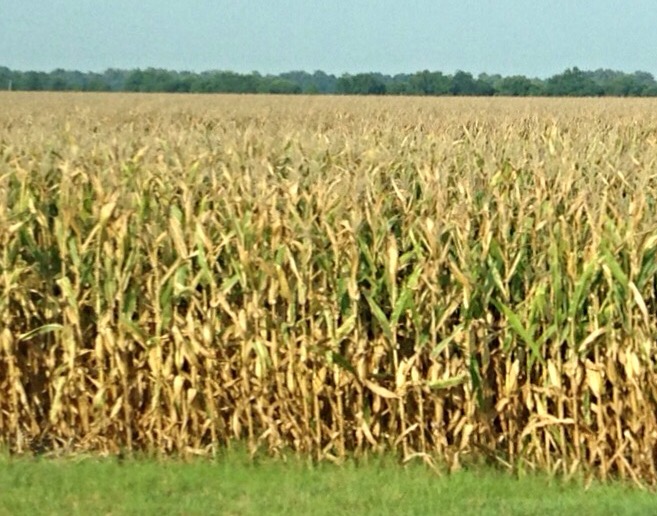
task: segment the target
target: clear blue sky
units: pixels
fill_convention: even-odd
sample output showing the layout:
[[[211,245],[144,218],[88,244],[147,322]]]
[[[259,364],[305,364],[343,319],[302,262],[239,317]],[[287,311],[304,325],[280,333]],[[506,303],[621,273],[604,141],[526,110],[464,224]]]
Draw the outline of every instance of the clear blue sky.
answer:
[[[583,69],[609,68],[630,72],[641,69],[657,75],[657,0],[405,0],[270,0],[236,1],[216,0],[0,0],[0,64],[18,70],[49,70],[60,68],[99,71],[109,68],[156,67],[197,71],[215,69],[249,72],[276,73],[292,70],[322,70],[332,73],[379,71],[385,73],[410,72],[427,69],[453,73],[457,68],[477,74],[483,72],[546,77],[575,65]]]

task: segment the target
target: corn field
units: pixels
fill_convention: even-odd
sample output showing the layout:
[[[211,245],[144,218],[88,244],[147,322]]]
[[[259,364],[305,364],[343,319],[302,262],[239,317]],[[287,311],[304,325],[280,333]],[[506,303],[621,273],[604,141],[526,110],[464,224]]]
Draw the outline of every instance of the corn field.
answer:
[[[122,450],[206,455],[237,441],[271,453],[293,451],[322,461],[391,450],[403,460],[443,461],[452,468],[473,459],[567,474],[582,472],[652,484],[657,482],[657,101],[647,100],[472,99],[207,96],[1,93],[0,102],[0,442],[13,453],[44,451],[116,453]]]

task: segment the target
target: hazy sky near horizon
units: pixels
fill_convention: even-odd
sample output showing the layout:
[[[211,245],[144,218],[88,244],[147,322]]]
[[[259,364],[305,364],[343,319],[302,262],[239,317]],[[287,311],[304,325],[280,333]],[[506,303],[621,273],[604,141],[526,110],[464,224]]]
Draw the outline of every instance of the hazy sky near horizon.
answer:
[[[641,70],[657,74],[657,0],[458,0],[446,1],[416,0],[335,0],[331,1],[293,0],[264,1],[190,0],[185,2],[170,0],[2,0],[0,7],[0,65],[20,70],[51,70],[58,68],[99,71],[109,68],[154,67],[181,70],[229,70],[244,72],[278,73],[293,70],[322,70],[334,74],[376,71],[390,74],[428,69],[452,73],[457,70],[545,77],[575,66],[585,69],[609,68],[629,72]]]

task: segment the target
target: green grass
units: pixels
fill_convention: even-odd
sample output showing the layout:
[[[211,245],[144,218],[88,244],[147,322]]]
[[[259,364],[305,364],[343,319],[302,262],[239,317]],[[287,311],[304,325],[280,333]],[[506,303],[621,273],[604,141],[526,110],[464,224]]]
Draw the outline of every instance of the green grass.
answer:
[[[158,514],[286,514],[290,516],[308,514],[448,514],[462,515],[515,514],[641,515],[655,514],[657,510],[657,495],[616,484],[603,486],[596,484],[585,490],[581,484],[531,476],[519,479],[499,471],[480,469],[439,476],[420,464],[402,467],[389,461],[373,460],[366,464],[349,463],[341,467],[328,464],[310,466],[300,461],[260,460],[255,465],[242,456],[234,454],[221,460],[196,460],[191,462],[143,460],[50,459],[0,458],[0,514]]]

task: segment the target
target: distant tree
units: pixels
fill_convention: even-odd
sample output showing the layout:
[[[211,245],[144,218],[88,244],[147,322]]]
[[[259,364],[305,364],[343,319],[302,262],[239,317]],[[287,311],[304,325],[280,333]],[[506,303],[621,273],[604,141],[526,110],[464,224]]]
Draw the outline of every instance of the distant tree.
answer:
[[[552,77],[547,80],[545,90],[548,95],[557,96],[600,96],[605,92],[590,76],[575,67]]]
[[[316,95],[321,93],[318,86],[313,83],[311,83],[307,85],[302,89],[302,93],[310,95]]]
[[[0,66],[0,90],[5,90],[10,88],[10,86],[13,87],[13,76],[14,74],[8,67]]]
[[[632,76],[637,84],[641,85],[642,94],[652,88],[657,88],[657,83],[654,77],[651,73],[647,72],[640,71],[636,71]]]
[[[139,91],[148,92],[173,92],[177,90],[176,80],[174,74],[165,70],[152,68],[148,68],[141,73],[141,83]]]
[[[475,88],[476,92],[475,95],[484,96],[490,96],[494,95],[496,90],[492,84],[487,80],[477,79],[475,84],[476,84]]]
[[[61,69],[56,69],[51,72],[48,77],[47,89],[55,91],[64,91],[70,88],[66,77],[67,73],[66,71],[60,68]]]
[[[457,71],[452,78],[450,88],[450,93],[454,95],[473,95],[475,91],[475,82],[472,74],[462,71]]]
[[[652,86],[645,89],[643,95],[647,97],[657,97],[657,86]]]
[[[373,74],[367,73],[361,73],[363,74],[349,75],[344,75],[338,79],[337,86],[337,92],[342,94],[361,95],[382,95],[386,93],[386,87],[384,83]]]
[[[292,81],[277,77],[271,77],[262,81],[262,84],[258,91],[261,92],[275,94],[296,94],[301,93],[301,86]]]
[[[450,89],[451,85],[450,78],[439,72],[431,72],[425,69],[424,71],[413,74],[410,78],[408,82],[411,94],[430,95],[446,95],[451,93]]]
[[[641,95],[644,89],[642,85],[637,83],[632,76],[623,74],[614,78],[604,85],[605,94],[615,96],[624,96]]]
[[[359,94],[378,95],[382,95],[386,93],[386,87],[383,81],[373,74],[358,74],[354,76],[354,86],[355,90],[354,93]]]
[[[227,71],[215,72],[210,75],[210,92],[233,93],[257,93],[262,79],[260,75],[255,73],[244,75]]]
[[[144,73],[139,69],[130,71],[125,81],[124,86],[125,91],[132,92],[136,92],[143,91],[142,89],[144,81]]]
[[[407,74],[397,74],[391,78],[386,87],[386,93],[392,95],[417,95],[418,93],[414,92],[411,87],[410,80],[411,76]]]
[[[353,94],[353,82],[352,77],[348,74],[344,74],[338,79],[336,87],[336,92],[340,94]]]
[[[84,87],[85,91],[109,91],[110,89],[108,84],[104,80],[102,75],[98,74],[89,74]]]
[[[319,93],[336,93],[336,88],[338,79],[332,74],[327,74],[320,70],[316,70],[312,75],[312,84],[314,84],[317,89]]]
[[[500,81],[504,78],[499,74],[494,74],[480,73],[478,77],[478,81],[483,82],[491,86],[496,91]]]
[[[29,71],[24,73],[19,83],[22,89],[29,91],[37,91],[47,89],[48,77],[46,73],[33,71]]]
[[[531,80],[523,76],[512,76],[503,78],[500,80],[497,86],[497,94],[505,96],[529,96],[536,89]]]
[[[89,78],[89,74],[86,74],[79,71],[67,71],[65,76],[67,84],[67,89],[72,90],[78,91],[82,91],[86,89]]]
[[[466,96],[481,95],[485,96],[489,95],[493,95],[495,91],[493,87],[485,81],[474,78],[472,74],[462,71],[457,71],[452,78],[449,90],[453,95]]]
[[[56,69],[49,73],[33,71],[19,72],[0,66],[0,89],[12,88],[18,90],[174,92],[213,93],[282,93],[384,95],[502,95],[517,96],[540,95],[589,96],[607,95],[624,96],[657,96],[657,83],[652,74],[640,71],[631,74],[605,69],[586,71],[573,68],[544,80],[532,79],[519,75],[507,77],[482,73],[475,78],[470,72],[458,71],[451,77],[438,71],[423,70],[412,74],[397,74],[393,76],[379,73],[345,74],[339,78],[319,70],[312,73],[296,71],[264,76],[257,72],[242,74],[229,71],[181,72],[154,68],[127,70],[109,69],[102,73],[85,72]]]
[[[307,94],[329,93],[334,87],[335,80],[331,81],[330,77],[323,72],[315,72],[314,74],[310,74],[304,71],[295,71],[291,72],[283,73],[277,77],[299,87],[294,89],[294,92],[306,93]]]
[[[127,76],[129,72],[122,70],[110,68],[108,69],[102,74],[104,82],[108,85],[109,90],[114,91],[120,91],[124,89]]]

